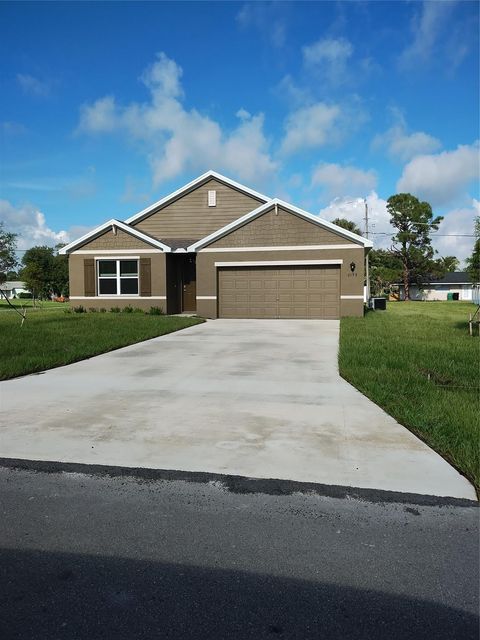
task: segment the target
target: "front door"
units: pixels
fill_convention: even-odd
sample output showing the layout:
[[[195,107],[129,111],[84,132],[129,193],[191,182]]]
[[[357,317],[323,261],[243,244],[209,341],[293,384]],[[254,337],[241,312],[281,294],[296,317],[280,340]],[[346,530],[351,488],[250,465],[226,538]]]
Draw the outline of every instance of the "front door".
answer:
[[[195,258],[195,254],[186,256],[182,266],[182,312],[196,312],[196,263]]]

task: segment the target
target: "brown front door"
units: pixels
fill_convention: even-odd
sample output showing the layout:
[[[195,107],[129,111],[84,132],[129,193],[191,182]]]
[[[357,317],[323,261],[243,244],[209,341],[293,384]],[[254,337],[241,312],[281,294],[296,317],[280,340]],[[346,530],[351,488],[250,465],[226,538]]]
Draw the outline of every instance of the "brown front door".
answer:
[[[196,268],[195,255],[187,255],[182,266],[182,312],[196,312]]]

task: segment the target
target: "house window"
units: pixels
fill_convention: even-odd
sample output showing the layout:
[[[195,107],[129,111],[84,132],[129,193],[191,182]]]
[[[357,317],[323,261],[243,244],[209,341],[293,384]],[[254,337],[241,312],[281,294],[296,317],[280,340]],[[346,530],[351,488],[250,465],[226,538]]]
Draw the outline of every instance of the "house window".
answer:
[[[117,295],[123,295],[127,296],[138,295],[139,289],[138,260],[124,259],[101,259],[97,261],[98,296]]]

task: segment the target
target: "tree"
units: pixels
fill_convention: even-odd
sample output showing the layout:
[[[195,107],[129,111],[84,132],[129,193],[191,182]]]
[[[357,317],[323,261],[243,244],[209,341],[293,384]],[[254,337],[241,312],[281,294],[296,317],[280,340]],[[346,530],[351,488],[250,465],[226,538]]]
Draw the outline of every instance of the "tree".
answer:
[[[435,267],[433,259],[435,252],[431,244],[430,234],[432,230],[437,230],[440,223],[444,218],[440,216],[434,217],[430,203],[420,201],[414,196],[408,193],[402,193],[391,196],[387,202],[387,210],[391,216],[390,223],[397,229],[397,233],[392,237],[392,253],[400,259],[402,266],[402,279],[404,287],[406,301],[410,299],[410,283],[415,282],[421,283],[427,276],[431,274]]]
[[[36,246],[29,249],[25,252],[22,262],[24,266],[20,275],[34,295],[34,297],[45,298],[49,297],[54,294],[68,295],[68,256],[58,255],[58,250],[65,245],[59,244],[55,248],[44,246]]]
[[[43,298],[49,297],[53,290],[54,284],[54,249],[46,246],[36,246],[27,250],[22,259],[23,268],[20,275],[25,282],[27,286],[33,293],[34,297]]]
[[[349,220],[345,218],[337,218],[332,221],[334,225],[336,225],[345,229],[351,232],[361,236],[363,234],[362,233],[359,228],[354,222]]]
[[[477,216],[475,223],[475,234],[476,238],[472,254],[469,258],[466,259],[467,267],[467,271],[472,282],[476,283],[480,283],[480,216]]]
[[[383,295],[390,292],[392,285],[400,281],[402,274],[402,265],[401,260],[390,251],[381,249],[375,250],[372,249],[369,254],[370,276],[371,287],[373,295]]]
[[[52,277],[52,287],[54,292],[65,297],[69,295],[69,272],[68,255],[61,255],[57,252],[66,244],[57,244],[55,247],[54,263]]]
[[[4,223],[0,221],[0,283],[5,281],[7,278],[7,274],[17,266],[18,262],[16,256],[16,242],[17,234],[5,231]]]
[[[439,267],[442,268],[445,273],[449,273],[457,271],[459,267],[459,260],[454,256],[446,256],[438,258]]]

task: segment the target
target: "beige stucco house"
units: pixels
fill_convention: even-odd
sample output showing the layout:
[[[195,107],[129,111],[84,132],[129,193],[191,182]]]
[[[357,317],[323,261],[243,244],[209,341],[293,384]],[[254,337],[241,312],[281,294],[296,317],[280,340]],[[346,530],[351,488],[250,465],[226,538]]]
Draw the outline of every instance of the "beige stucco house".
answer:
[[[363,314],[365,254],[373,246],[370,241],[276,198],[270,198],[213,171],[209,171],[178,190],[122,222],[112,219],[64,247],[60,252],[69,255],[71,304],[105,309],[130,305],[147,309],[153,306],[162,307],[166,313],[194,312],[206,318],[332,318]]]

